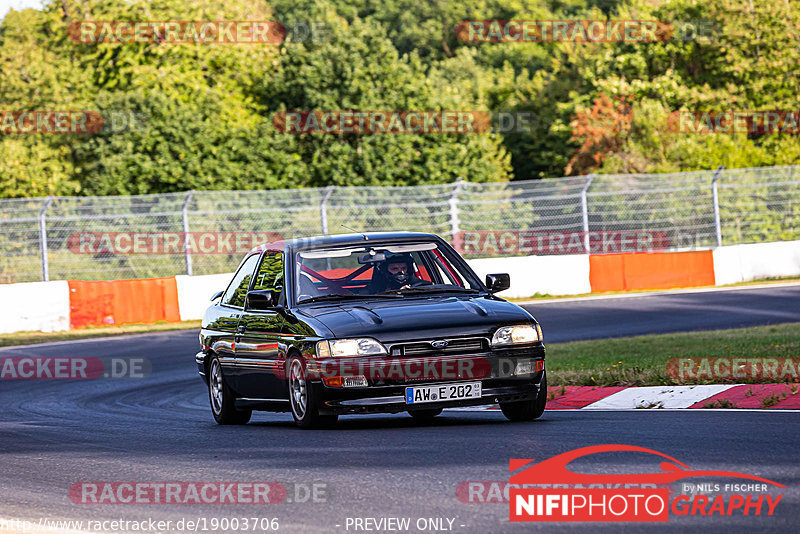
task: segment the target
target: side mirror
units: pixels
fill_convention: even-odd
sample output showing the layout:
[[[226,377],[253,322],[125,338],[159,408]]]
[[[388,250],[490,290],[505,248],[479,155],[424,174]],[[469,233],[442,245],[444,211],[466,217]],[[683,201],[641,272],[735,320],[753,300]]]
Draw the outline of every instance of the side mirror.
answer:
[[[491,293],[495,293],[503,291],[510,287],[510,275],[506,273],[498,273],[494,274],[490,274],[486,275],[486,285]]]
[[[210,299],[210,301],[213,301],[219,298],[223,295],[224,291],[217,291]]]
[[[278,295],[274,290],[254,290],[247,293],[246,300],[246,308],[254,310],[265,310],[273,308],[277,305]]]

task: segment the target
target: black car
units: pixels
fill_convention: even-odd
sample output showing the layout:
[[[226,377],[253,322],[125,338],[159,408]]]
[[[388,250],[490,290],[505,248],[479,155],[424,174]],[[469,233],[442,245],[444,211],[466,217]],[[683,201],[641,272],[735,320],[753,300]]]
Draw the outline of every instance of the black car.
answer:
[[[304,428],[334,424],[340,414],[395,413],[406,411],[418,420],[430,420],[445,408],[498,403],[507,418],[514,421],[534,420],[544,412],[547,397],[544,364],[545,349],[539,325],[527,311],[494,295],[510,286],[508,274],[487,275],[483,284],[460,255],[443,239],[432,234],[401,232],[338,235],[268,243],[252,250],[242,262],[226,290],[215,294],[203,318],[200,339],[202,349],[195,357],[199,372],[207,383],[213,416],[219,424],[245,424],[254,410],[291,412],[297,425]]]

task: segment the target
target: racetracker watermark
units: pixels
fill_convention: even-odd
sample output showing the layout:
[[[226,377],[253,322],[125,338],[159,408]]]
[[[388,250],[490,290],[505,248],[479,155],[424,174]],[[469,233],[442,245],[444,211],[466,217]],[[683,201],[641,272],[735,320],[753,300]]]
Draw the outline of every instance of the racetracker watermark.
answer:
[[[588,252],[595,254],[603,254],[633,252],[650,252],[664,250],[670,248],[670,237],[663,231],[620,231],[586,232],[549,232],[501,230],[493,231],[458,231],[453,238],[453,247],[462,254],[482,255],[511,254],[538,255],[577,254]]]
[[[20,111],[0,110],[0,134],[91,134],[100,132],[103,128],[105,122],[103,116],[97,111],[64,111],[42,110]]]
[[[280,520],[276,517],[247,515],[230,517],[222,516],[194,516],[166,520],[150,517],[135,519],[97,519],[79,520],[47,518],[43,517],[36,520],[4,519],[0,517],[0,532],[43,534],[50,532],[55,534],[84,533],[98,534],[102,533],[115,534],[123,532],[150,532],[154,534],[162,534],[172,532],[182,533],[189,532],[257,532],[262,534],[272,531],[277,533],[280,529]]]
[[[273,118],[273,126],[277,132],[291,134],[433,134],[524,133],[534,132],[539,120],[533,113],[521,111],[404,111],[332,110],[330,111],[284,111],[276,113]]]
[[[74,254],[113,255],[146,254],[150,255],[219,254],[245,254],[264,242],[274,242],[282,240],[282,235],[272,232],[75,232],[67,237],[67,249]]]
[[[75,21],[70,24],[68,31],[69,38],[76,43],[86,44],[109,43],[187,43],[210,44],[233,43],[266,44],[280,44],[287,35],[287,30],[281,23],[274,21],[225,21],[221,20],[199,21],[117,21]]]
[[[152,367],[150,360],[143,358],[117,358],[103,359],[91,357],[70,357],[18,356],[7,357],[0,357],[0,380],[31,380],[40,379],[91,380],[103,378],[143,378],[151,373]]]
[[[234,481],[183,481],[161,482],[139,481],[83,481],[71,485],[68,492],[70,500],[75,504],[88,505],[100,504],[105,505],[212,505],[229,504],[240,505],[293,504],[317,504],[330,502],[332,495],[332,488],[325,482],[311,482],[287,483],[271,481],[240,482]]]
[[[488,378],[492,376],[513,379],[530,380],[533,374],[544,370],[545,364],[543,359],[525,358],[497,358],[490,362],[488,358],[470,356],[449,358],[439,356],[430,358],[420,357],[356,359],[346,358],[335,358],[319,360],[309,359],[304,375],[308,379],[322,379],[325,384],[331,387],[339,387],[354,385],[349,379],[362,380],[393,380],[421,382],[430,381],[473,380]],[[278,378],[285,378],[285,367],[279,365],[274,368],[275,374]],[[237,349],[247,350],[251,347],[240,342],[236,344]],[[239,365],[247,366],[247,361],[243,358]]]
[[[712,357],[690,358],[669,358],[666,367],[666,372],[671,378],[684,381],[699,380],[730,379],[754,379],[758,380],[771,379],[781,381],[797,381],[800,376],[800,358],[736,357]]]
[[[800,134],[800,110],[741,111],[699,111],[683,110],[671,113],[668,119],[668,126],[671,131],[679,133],[702,134],[733,134],[737,133],[754,134],[786,134],[795,135]]]
[[[537,43],[560,42],[591,43],[607,42],[630,43],[654,43],[674,40],[687,41],[694,41],[700,38],[713,36],[714,26],[711,21],[700,20],[694,21],[618,20],[492,20],[463,20],[456,27],[456,34],[460,41],[470,43]]]

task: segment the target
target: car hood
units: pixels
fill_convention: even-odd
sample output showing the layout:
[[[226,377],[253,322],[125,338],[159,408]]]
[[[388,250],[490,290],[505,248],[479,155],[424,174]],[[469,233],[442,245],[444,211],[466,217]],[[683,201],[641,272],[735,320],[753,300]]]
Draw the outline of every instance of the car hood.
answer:
[[[425,339],[433,337],[452,337],[468,335],[491,335],[499,325],[517,322],[527,323],[532,320],[531,315],[517,305],[504,301],[480,297],[448,297],[410,298],[374,301],[356,301],[312,306],[300,309],[297,313],[312,317],[322,323],[338,338],[364,336],[373,337],[383,342],[390,342],[412,339]]]

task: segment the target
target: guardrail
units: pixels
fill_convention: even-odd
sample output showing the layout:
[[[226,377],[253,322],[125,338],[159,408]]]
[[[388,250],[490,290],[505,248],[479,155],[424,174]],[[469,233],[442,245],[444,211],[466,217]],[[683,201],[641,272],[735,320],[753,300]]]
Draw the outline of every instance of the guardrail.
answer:
[[[745,169],[722,169],[666,174],[596,175],[501,183],[477,183],[462,179],[454,183],[408,187],[338,187],[261,191],[194,191],[156,195],[89,197],[56,197],[0,200],[0,283],[46,280],[151,278],[179,274],[211,274],[231,271],[241,259],[241,251],[203,250],[193,240],[205,233],[218,235],[240,233],[292,237],[351,231],[408,230],[434,232],[451,240],[468,258],[652,251],[698,250],[727,245],[800,239],[800,166]],[[137,236],[165,236],[180,237],[179,247],[168,251],[109,244],[114,238],[128,242]]]
[[[511,287],[499,295],[505,298],[523,298],[538,295],[572,295],[595,292],[721,285],[768,278],[800,276],[800,240],[779,242],[725,246],[703,251],[601,255],[583,254],[471,259],[467,261],[481,278],[490,273],[507,272],[511,277]],[[224,289],[231,279],[232,272],[212,275],[176,276],[150,279],[99,281],[78,280],[0,284],[0,300],[15,304],[0,308],[0,334],[22,331],[56,331],[96,326],[201,319],[213,294]]]

